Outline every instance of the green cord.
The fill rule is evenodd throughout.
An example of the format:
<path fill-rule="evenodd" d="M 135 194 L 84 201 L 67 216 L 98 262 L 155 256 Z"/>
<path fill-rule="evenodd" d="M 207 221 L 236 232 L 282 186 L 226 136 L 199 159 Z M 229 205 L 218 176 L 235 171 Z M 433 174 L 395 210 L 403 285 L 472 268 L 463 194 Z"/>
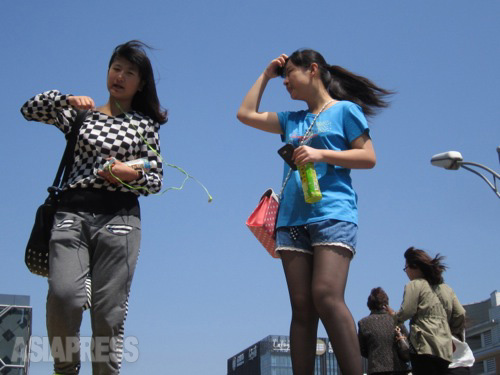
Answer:
<path fill-rule="evenodd" d="M 179 187 L 166 187 L 163 191 L 155 193 L 150 191 L 147 187 L 138 186 L 136 187 L 130 185 L 123 181 L 112 173 L 111 169 L 112 165 L 109 165 L 108 169 L 111 175 L 119 182 L 123 185 L 132 190 L 146 190 L 149 194 L 156 195 L 162 195 L 166 192 L 170 190 L 182 190 L 187 180 L 191 178 L 203 188 L 208 196 L 208 203 L 212 202 L 213 198 L 210 194 L 207 188 L 198 180 L 193 176 L 189 174 L 183 169 L 173 164 L 167 163 L 159 153 L 150 145 L 141 133 L 135 124 L 133 124 L 133 120 L 131 116 L 123 110 L 118 102 L 115 102 L 117 106 L 130 121 L 130 123 L 136 130 L 142 140 L 147 146 L 161 161 L 163 165 L 176 169 L 185 175 L 184 179 Z"/>

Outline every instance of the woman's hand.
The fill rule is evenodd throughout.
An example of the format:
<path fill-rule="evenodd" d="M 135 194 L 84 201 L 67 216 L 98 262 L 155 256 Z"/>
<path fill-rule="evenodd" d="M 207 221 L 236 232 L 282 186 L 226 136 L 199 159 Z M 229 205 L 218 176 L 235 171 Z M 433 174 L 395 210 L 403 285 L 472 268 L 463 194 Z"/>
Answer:
<path fill-rule="evenodd" d="M 274 78 L 278 76 L 278 68 L 286 66 L 285 65 L 286 61 L 289 57 L 285 54 L 281 54 L 279 57 L 271 61 L 271 62 L 267 67 L 264 72 L 265 76 L 270 79 Z"/>
<path fill-rule="evenodd" d="M 323 162 L 335 166 L 352 169 L 367 169 L 375 167 L 376 159 L 375 154 L 371 140 L 367 134 L 363 134 L 351 142 L 351 148 L 347 150 L 316 149 L 306 146 L 302 146 L 297 148 L 294 153 L 295 163 L 299 165 L 309 162 Z"/>
<path fill-rule="evenodd" d="M 310 162 L 314 163 L 323 161 L 323 155 L 322 150 L 313 148 L 308 146 L 300 146 L 294 150 L 292 159 L 295 163 L 295 164 L 299 166 Z"/>
<path fill-rule="evenodd" d="M 395 314 L 394 310 L 389 306 L 387 305 L 383 307 L 385 308 L 384 309 L 389 315 L 394 316 Z"/>
<path fill-rule="evenodd" d="M 111 184 L 116 185 L 120 183 L 113 175 L 119 178 L 121 181 L 128 182 L 135 180 L 139 178 L 139 173 L 138 171 L 123 163 L 121 161 L 115 160 L 111 166 L 111 170 L 112 174 L 110 172 L 108 168 L 98 171 L 98 175 L 105 179 Z"/>
<path fill-rule="evenodd" d="M 237 118 L 243 123 L 252 127 L 268 132 L 276 134 L 282 134 L 282 131 L 277 114 L 274 112 L 260 112 L 259 109 L 261 99 L 264 91 L 270 79 L 278 76 L 277 68 L 284 66 L 288 57 L 284 54 L 271 61 L 271 62 L 247 93 L 237 113 Z"/>
<path fill-rule="evenodd" d="M 404 335 L 403 335 L 399 326 L 396 326 L 395 331 L 396 332 L 395 337 L 396 341 L 403 340 L 405 340 L 407 337 Z"/>
<path fill-rule="evenodd" d="M 95 108 L 95 104 L 93 99 L 87 96 L 68 96 L 68 101 L 71 106 L 76 109 L 83 110 L 89 110 Z"/>

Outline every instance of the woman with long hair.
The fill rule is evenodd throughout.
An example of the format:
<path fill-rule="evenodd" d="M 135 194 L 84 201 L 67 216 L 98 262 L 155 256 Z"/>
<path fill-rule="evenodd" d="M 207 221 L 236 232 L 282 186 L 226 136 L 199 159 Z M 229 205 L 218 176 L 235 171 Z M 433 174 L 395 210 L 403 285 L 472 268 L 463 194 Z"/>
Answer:
<path fill-rule="evenodd" d="M 438 254 L 433 258 L 423 250 L 411 247 L 404 252 L 405 264 L 404 270 L 411 281 L 405 286 L 403 301 L 400 310 L 396 313 L 388 306 L 387 311 L 394 316 L 396 324 L 400 324 L 410 318 L 410 358 L 412 366 L 412 374 L 419 375 L 438 375 L 445 374 L 452 359 L 453 352 L 452 335 L 464 342 L 465 311 L 451 287 L 445 284 L 442 274 L 448 267 L 443 263 L 444 257 Z"/>
<path fill-rule="evenodd" d="M 284 54 L 271 61 L 244 98 L 238 112 L 238 119 L 245 124 L 263 131 L 280 135 L 283 142 L 290 144 L 294 147 L 293 160 L 298 167 L 312 161 L 316 170 L 322 197 L 321 201 L 311 204 L 305 202 L 298 171 L 292 172 L 283 192 L 277 224 L 276 249 L 281 258 L 289 291 L 292 310 L 292 318 L 290 331 L 292 364 L 295 375 L 310 375 L 314 373 L 315 353 L 319 318 L 325 327 L 344 375 L 362 374 L 361 359 L 355 323 L 349 310 L 344 301 L 344 294 L 350 262 L 355 253 L 357 226 L 357 197 L 351 185 L 350 169 L 374 168 L 376 159 L 365 115 L 372 115 L 376 109 L 387 106 L 384 96 L 391 93 L 379 87 L 366 78 L 356 75 L 341 67 L 328 64 L 320 53 L 307 49 L 295 51 L 290 57 Z M 284 84 L 292 99 L 306 102 L 307 109 L 296 112 L 260 112 L 259 107 L 263 93 L 269 81 L 281 75 L 284 77 Z M 288 176 L 289 166 L 285 165 L 284 176 Z M 310 136 L 303 138 L 311 125 Z"/>
<path fill-rule="evenodd" d="M 50 245 L 47 308 L 47 328 L 56 374 L 78 374 L 80 366 L 79 333 L 84 308 L 89 307 L 86 281 L 91 280 L 90 306 L 92 333 L 92 366 L 94 374 L 119 374 L 123 352 L 124 328 L 130 288 L 139 252 L 141 226 L 138 196 L 159 192 L 162 182 L 162 164 L 159 157 L 159 126 L 167 121 L 166 112 L 159 105 L 152 67 L 142 42 L 133 40 L 116 47 L 109 62 L 107 81 L 109 96 L 107 103 L 97 108 L 92 97 L 67 95 L 54 89 L 37 95 L 22 105 L 21 112 L 26 119 L 54 125 L 67 135 L 80 110 L 87 112 L 78 133 L 71 170 L 66 184 L 62 189 L 52 231 Z M 134 169 L 124 163 L 141 158 L 154 162 L 151 169 Z"/>

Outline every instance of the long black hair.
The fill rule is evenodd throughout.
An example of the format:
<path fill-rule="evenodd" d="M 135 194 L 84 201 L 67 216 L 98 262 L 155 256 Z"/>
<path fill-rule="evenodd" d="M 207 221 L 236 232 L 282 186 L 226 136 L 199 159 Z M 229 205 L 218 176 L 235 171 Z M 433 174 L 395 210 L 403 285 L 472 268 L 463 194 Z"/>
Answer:
<path fill-rule="evenodd" d="M 143 86 L 141 90 L 137 92 L 132 100 L 131 108 L 149 117 L 156 122 L 163 124 L 167 122 L 167 111 L 161 107 L 157 94 L 155 81 L 152 66 L 149 58 L 143 48 L 151 48 L 143 42 L 136 40 L 132 40 L 117 46 L 114 50 L 109 62 L 108 69 L 110 68 L 114 60 L 119 57 L 127 60 L 138 67 L 139 73 Z"/>
<path fill-rule="evenodd" d="M 448 267 L 443 263 L 444 257 L 438 254 L 433 258 L 423 250 L 418 249 L 411 247 L 405 251 L 404 256 L 406 260 L 407 266 L 413 269 L 418 268 L 422 273 L 424 277 L 430 285 L 438 285 L 443 283 L 444 281 L 442 274 Z"/>
<path fill-rule="evenodd" d="M 388 106 L 388 102 L 384 100 L 385 96 L 393 94 L 393 92 L 379 87 L 367 78 L 357 75 L 340 66 L 333 65 L 329 65 L 320 53 L 311 49 L 302 49 L 296 51 L 287 59 L 295 65 L 307 69 L 314 63 L 318 65 L 322 82 L 332 98 L 339 100 L 349 100 L 359 105 L 366 116 L 371 116 L 375 114 L 377 108 L 383 108 Z M 279 72 L 283 75 L 285 71 Z"/>

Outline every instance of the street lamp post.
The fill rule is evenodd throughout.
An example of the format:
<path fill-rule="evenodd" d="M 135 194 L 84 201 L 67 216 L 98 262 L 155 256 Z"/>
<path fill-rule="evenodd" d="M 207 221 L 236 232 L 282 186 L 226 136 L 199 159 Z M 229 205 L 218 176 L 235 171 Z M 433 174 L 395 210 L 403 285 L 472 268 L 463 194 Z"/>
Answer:
<path fill-rule="evenodd" d="M 460 152 L 454 151 L 446 152 L 434 155 L 431 159 L 431 163 L 432 165 L 450 170 L 455 170 L 462 168 L 467 170 L 481 177 L 490 187 L 494 191 L 498 198 L 500 198 L 500 194 L 499 190 L 497 186 L 497 180 L 500 180 L 500 175 L 496 172 L 489 168 L 483 165 L 476 163 L 463 161 L 463 158 Z M 488 172 L 492 174 L 493 178 L 493 183 L 484 175 L 474 168 L 481 169 Z M 500 146 L 496 148 L 500 159 Z"/>

